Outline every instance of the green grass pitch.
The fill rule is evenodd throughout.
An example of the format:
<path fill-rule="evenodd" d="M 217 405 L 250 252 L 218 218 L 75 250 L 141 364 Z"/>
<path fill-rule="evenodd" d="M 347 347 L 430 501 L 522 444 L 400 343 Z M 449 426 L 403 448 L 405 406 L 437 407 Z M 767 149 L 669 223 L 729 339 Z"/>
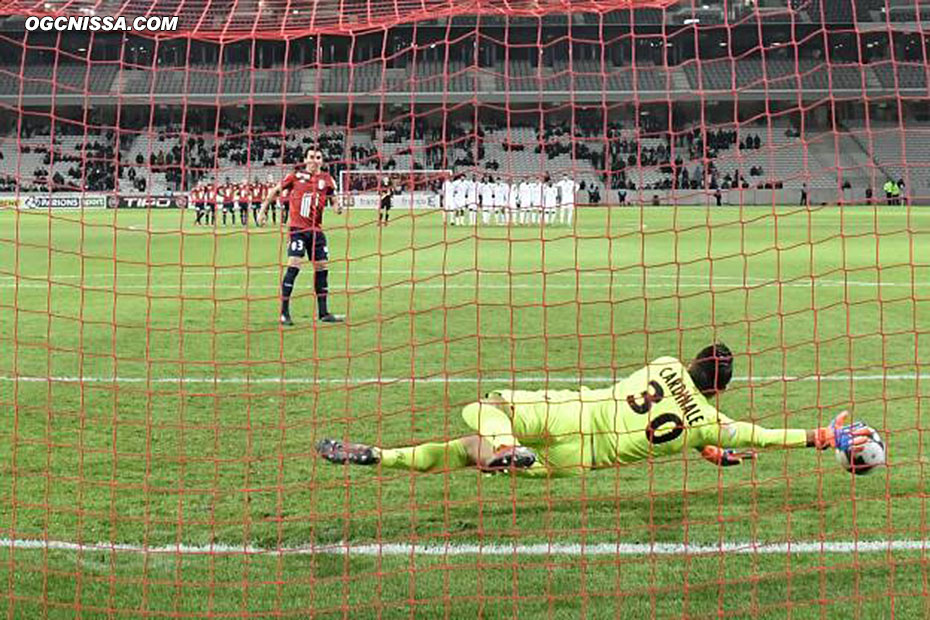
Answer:
<path fill-rule="evenodd" d="M 929 615 L 927 552 L 922 551 L 711 554 L 528 554 L 522 544 L 689 543 L 693 544 L 927 540 L 925 453 L 930 368 L 930 210 L 851 208 L 583 209 L 574 228 L 444 228 L 437 213 L 396 214 L 389 228 L 377 228 L 375 211 L 328 217 L 333 311 L 348 314 L 347 325 L 316 326 L 310 273 L 299 276 L 292 310 L 297 326 L 282 333 L 276 323 L 284 239 L 278 230 L 198 229 L 187 212 L 1 212 L 0 225 L 0 538 L 0 611 L 10 617 L 319 617 L 590 617 L 915 618 Z M 770 427 L 820 425 L 845 407 L 884 433 L 891 467 L 853 480 L 829 455 L 806 450 L 764 452 L 753 465 L 719 470 L 691 455 L 546 482 L 464 472 L 428 475 L 333 467 L 312 458 L 312 444 L 324 435 L 402 445 L 463 434 L 460 407 L 493 388 L 604 386 L 661 354 L 688 356 L 716 337 L 737 352 L 737 379 L 720 403 L 723 412 Z M 262 554 L 129 551 L 27 548 L 36 539 L 156 547 L 246 546 Z M 282 554 L 273 550 L 375 542 L 423 545 L 407 553 Z M 446 545 L 515 545 L 504 555 L 422 552 Z"/>

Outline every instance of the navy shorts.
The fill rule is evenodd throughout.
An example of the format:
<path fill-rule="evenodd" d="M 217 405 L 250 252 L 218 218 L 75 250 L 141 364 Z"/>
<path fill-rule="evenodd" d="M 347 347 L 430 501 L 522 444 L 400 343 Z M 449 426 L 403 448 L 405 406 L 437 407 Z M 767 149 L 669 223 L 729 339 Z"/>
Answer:
<path fill-rule="evenodd" d="M 297 257 L 302 258 L 305 256 L 309 258 L 313 261 L 328 261 L 328 247 L 325 234 L 321 231 L 293 230 L 290 231 L 290 240 L 287 253 L 289 257 Z"/>

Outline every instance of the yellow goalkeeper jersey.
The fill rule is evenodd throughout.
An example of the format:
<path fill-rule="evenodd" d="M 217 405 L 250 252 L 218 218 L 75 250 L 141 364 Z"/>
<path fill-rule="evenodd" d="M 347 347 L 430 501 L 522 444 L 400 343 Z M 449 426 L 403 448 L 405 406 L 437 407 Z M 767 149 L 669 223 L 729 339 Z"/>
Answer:
<path fill-rule="evenodd" d="M 807 432 L 802 429 L 767 429 L 750 423 L 732 420 L 717 410 L 694 384 L 684 364 L 672 357 L 661 357 L 609 389 L 585 391 L 595 397 L 591 405 L 592 427 L 599 436 L 595 444 L 608 452 L 605 459 L 597 459 L 605 463 L 630 462 L 654 456 L 663 456 L 678 453 L 687 448 L 702 448 L 710 444 L 726 448 L 805 446 Z"/>
<path fill-rule="evenodd" d="M 711 445 L 727 448 L 764 447 L 798 447 L 806 445 L 806 431 L 802 429 L 767 429 L 747 422 L 735 421 L 720 413 L 695 386 L 684 364 L 672 357 L 661 357 L 611 387 L 599 389 L 528 391 L 501 391 L 497 393 L 514 406 L 514 431 L 520 442 L 530 446 L 554 446 L 572 444 L 578 448 L 564 452 L 567 467 L 572 460 L 586 467 L 601 467 L 676 454 L 688 448 L 700 448 Z"/>

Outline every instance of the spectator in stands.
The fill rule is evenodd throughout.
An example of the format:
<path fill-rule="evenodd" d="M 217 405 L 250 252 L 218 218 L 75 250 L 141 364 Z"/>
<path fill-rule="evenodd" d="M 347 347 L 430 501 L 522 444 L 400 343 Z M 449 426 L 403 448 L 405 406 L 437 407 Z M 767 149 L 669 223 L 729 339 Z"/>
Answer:
<path fill-rule="evenodd" d="M 897 204 L 906 204 L 907 201 L 905 195 L 905 183 L 903 178 L 899 178 L 896 184 L 898 188 L 897 199 Z"/>
<path fill-rule="evenodd" d="M 865 191 L 865 197 L 867 206 L 868 205 L 872 205 L 874 200 L 873 194 L 873 190 L 871 186 L 868 186 Z"/>
<path fill-rule="evenodd" d="M 722 194 L 721 190 L 718 186 L 715 190 L 714 195 L 716 206 L 720 207 L 722 204 Z"/>

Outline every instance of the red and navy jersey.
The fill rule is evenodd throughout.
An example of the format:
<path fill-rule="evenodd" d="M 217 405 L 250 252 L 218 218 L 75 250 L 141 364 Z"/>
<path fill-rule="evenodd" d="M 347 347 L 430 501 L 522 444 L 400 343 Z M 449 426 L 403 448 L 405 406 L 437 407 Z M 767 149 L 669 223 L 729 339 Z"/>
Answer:
<path fill-rule="evenodd" d="M 298 170 L 288 175 L 282 182 L 282 189 L 288 191 L 289 211 L 289 224 L 292 229 L 309 230 L 321 230 L 324 209 L 335 188 L 334 181 L 329 173 L 323 172 L 312 175 L 302 170 Z"/>

